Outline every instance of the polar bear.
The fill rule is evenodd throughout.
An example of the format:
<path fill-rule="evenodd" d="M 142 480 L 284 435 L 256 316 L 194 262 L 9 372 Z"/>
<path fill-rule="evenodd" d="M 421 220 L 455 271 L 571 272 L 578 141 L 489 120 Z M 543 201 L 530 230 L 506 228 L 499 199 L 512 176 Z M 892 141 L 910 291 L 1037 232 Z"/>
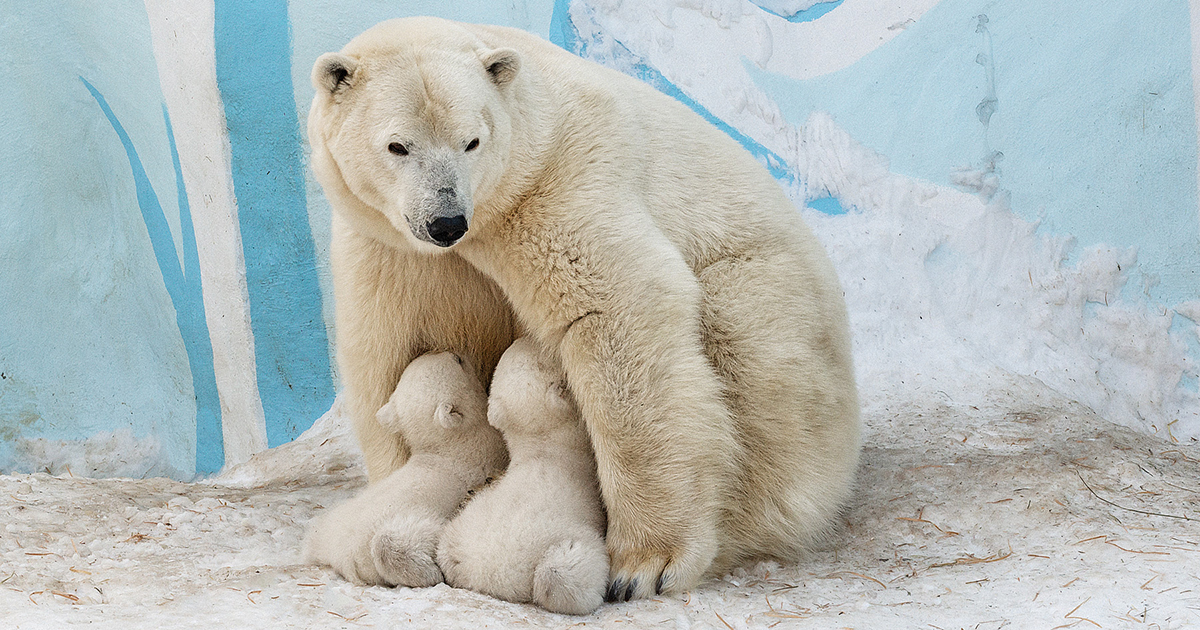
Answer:
<path fill-rule="evenodd" d="M 435 559 L 436 546 L 443 528 L 472 490 L 502 469 L 506 455 L 500 434 L 486 422 L 486 395 L 473 367 L 456 354 L 446 352 L 418 357 L 407 366 L 388 402 L 378 410 L 376 419 L 383 429 L 403 435 L 411 454 L 404 465 L 339 508 L 315 520 L 306 541 L 306 556 L 310 561 L 329 565 L 343 577 L 362 583 L 418 587 L 435 585 L 444 579 Z"/>
<path fill-rule="evenodd" d="M 384 479 L 409 455 L 408 439 L 385 432 L 373 416 L 408 361 L 424 352 L 450 350 L 472 359 L 483 378 L 516 336 L 528 335 L 560 360 L 593 447 L 607 518 L 611 600 L 683 591 L 740 563 L 763 557 L 792 561 L 829 533 L 852 490 L 860 447 L 859 412 L 844 300 L 832 263 L 773 178 L 743 147 L 680 103 L 629 77 L 571 55 L 534 35 L 502 27 L 460 24 L 433 18 L 408 18 L 381 23 L 316 61 L 312 75 L 316 93 L 308 120 L 312 167 L 334 209 L 332 260 L 337 308 L 339 368 L 372 480 Z"/>
<path fill-rule="evenodd" d="M 487 413 L 488 422 L 502 432 L 511 460 L 501 479 L 477 494 L 443 531 L 437 550 L 437 561 L 448 584 L 478 591 L 513 602 L 533 602 L 553 612 L 588 615 L 602 604 L 608 582 L 608 560 L 603 537 L 605 521 L 590 441 L 567 391 L 565 380 L 553 357 L 541 352 L 532 341 L 521 337 L 502 355 L 492 380 Z"/>

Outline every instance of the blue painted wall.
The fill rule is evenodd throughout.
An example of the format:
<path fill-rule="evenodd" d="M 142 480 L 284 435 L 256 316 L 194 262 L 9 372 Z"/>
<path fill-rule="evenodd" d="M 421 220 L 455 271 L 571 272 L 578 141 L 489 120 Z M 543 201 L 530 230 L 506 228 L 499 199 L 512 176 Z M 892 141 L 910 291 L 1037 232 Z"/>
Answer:
<path fill-rule="evenodd" d="M 1099 243 L 1137 248 L 1144 271 L 1158 277 L 1148 296 L 1169 305 L 1200 297 L 1200 222 L 1197 215 L 1197 146 L 1192 81 L 1189 6 L 1182 0 L 1138 4 L 961 0 L 944 0 L 889 42 L 844 70 L 811 79 L 795 80 L 745 66 L 793 124 L 803 124 L 812 111 L 828 111 L 855 139 L 889 157 L 892 171 L 949 186 L 957 168 L 982 167 L 997 152 L 1000 185 L 1011 193 L 1012 209 L 1027 220 L 1041 220 L 1044 232 L 1077 237 L 1080 248 Z M 994 114 L 981 116 L 980 103 L 994 96 Z"/>
<path fill-rule="evenodd" d="M 181 312 L 169 289 L 184 289 L 178 252 L 184 252 L 177 178 L 143 3 L 128 0 L 106 3 L 102 10 L 89 3 L 18 3 L 7 6 L 0 27 L 0 63 L 8 70 L 0 104 L 5 113 L 6 141 L 0 144 L 0 361 L 0 469 L 16 466 L 24 440 L 68 441 L 123 430 L 154 456 L 124 474 L 190 475 L 195 466 L 197 380 L 191 376 L 189 349 L 203 347 L 203 338 L 185 342 L 180 325 L 192 320 L 194 302 L 184 298 Z M 144 209 L 158 216 L 148 229 Z M 116 118 L 128 132 L 123 139 L 115 128 Z"/>
<path fill-rule="evenodd" d="M 89 81 L 81 78 L 120 140 L 128 159 L 136 190 L 137 201 L 164 284 L 176 312 L 176 321 L 187 353 L 196 403 L 196 472 L 211 473 L 220 469 L 224 463 L 220 405 L 213 366 L 213 355 L 205 314 L 196 241 L 178 155 L 168 113 L 163 106 L 163 116 L 176 179 L 183 264 L 181 268 L 168 223 L 133 142 L 104 97 Z"/>

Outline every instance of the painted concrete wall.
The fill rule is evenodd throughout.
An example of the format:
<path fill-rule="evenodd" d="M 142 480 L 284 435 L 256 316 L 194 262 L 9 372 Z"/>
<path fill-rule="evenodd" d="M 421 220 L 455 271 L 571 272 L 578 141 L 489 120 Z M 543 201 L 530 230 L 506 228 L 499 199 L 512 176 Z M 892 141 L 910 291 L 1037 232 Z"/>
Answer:
<path fill-rule="evenodd" d="M 148 468 L 116 471 L 128 474 L 188 474 L 195 467 L 198 406 L 211 416 L 219 412 L 205 394 L 215 391 L 202 372 L 193 380 L 189 348 L 203 361 L 202 311 L 196 284 L 199 271 L 192 263 L 180 228 L 184 214 L 170 136 L 145 9 L 139 0 L 108 3 L 101 14 L 88 3 L 21 3 L 7 7 L 0 28 L 0 57 L 13 74 L 1 93 L 8 139 L 0 148 L 0 261 L 0 373 L 0 457 L 36 460 L 38 444 L 21 443 L 20 437 L 66 442 L 114 431 Z M 184 328 L 195 336 L 188 342 L 181 335 Z"/>
<path fill-rule="evenodd" d="M 1198 202 L 1194 8 L 1181 0 L 1139 5 L 1072 6 L 1023 0 L 658 1 L 536 0 L 461 3 L 300 0 L 118 0 L 99 6 L 82 2 L 13 4 L 0 21 L 0 60 L 12 72 L 0 94 L 9 139 L 0 150 L 0 470 L 71 470 L 73 474 L 192 477 L 293 439 L 329 408 L 337 388 L 328 264 L 329 208 L 307 168 L 304 122 L 312 95 L 308 77 L 313 60 L 384 18 L 421 14 L 513 26 L 540 34 L 568 50 L 640 77 L 699 111 L 763 160 L 797 201 L 825 217 L 871 214 L 869 187 L 831 177 L 816 146 L 841 133 L 883 160 L 876 166 L 924 191 L 971 195 L 1032 226 L 1029 238 L 1068 239 L 1059 267 L 1083 268 L 1096 247 L 1137 248 L 1121 275 L 1120 308 L 1168 323 L 1148 335 L 1174 358 L 1148 366 L 1152 386 L 1122 392 L 1122 373 L 1095 369 L 1095 392 L 1079 398 L 1115 419 L 1150 430 L 1174 421 L 1175 435 L 1200 435 L 1195 376 L 1200 358 L 1200 206 Z M 1105 366 L 1121 343 L 1096 299 L 1088 299 L 1078 317 L 1092 337 L 1070 341 Z M 1042 353 L 1030 349 L 996 362 L 1037 376 Z M 960 246 L 954 266 L 986 266 L 983 258 Z"/>

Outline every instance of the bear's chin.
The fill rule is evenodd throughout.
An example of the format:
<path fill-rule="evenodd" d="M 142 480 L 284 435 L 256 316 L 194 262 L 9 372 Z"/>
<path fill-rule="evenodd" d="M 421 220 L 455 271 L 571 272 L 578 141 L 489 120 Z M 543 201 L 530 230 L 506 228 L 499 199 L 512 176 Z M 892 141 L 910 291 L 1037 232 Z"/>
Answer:
<path fill-rule="evenodd" d="M 445 243 L 440 243 L 429 237 L 419 235 L 413 231 L 406 229 L 403 233 L 403 240 L 413 249 L 417 252 L 434 255 L 445 253 L 452 250 L 463 241 L 462 237 L 451 242 Z"/>

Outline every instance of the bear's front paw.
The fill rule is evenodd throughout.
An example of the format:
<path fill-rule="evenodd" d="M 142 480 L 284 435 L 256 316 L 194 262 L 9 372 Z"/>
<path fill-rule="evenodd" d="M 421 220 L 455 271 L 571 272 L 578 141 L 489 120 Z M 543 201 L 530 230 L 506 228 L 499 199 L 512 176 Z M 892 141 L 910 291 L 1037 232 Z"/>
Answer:
<path fill-rule="evenodd" d="M 419 514 L 405 514 L 395 517 L 378 530 L 371 541 L 370 549 L 376 570 L 385 583 L 410 587 L 424 587 L 433 586 L 443 581 L 443 575 L 435 560 L 438 538 L 445 521 L 434 516 Z"/>
<path fill-rule="evenodd" d="M 693 532 L 688 536 L 677 537 L 682 542 L 675 544 L 632 544 L 623 536 L 617 535 L 610 529 L 607 541 L 611 564 L 609 584 L 605 597 L 606 601 L 616 602 L 682 592 L 697 585 L 716 555 L 716 535 L 699 535 Z"/>

